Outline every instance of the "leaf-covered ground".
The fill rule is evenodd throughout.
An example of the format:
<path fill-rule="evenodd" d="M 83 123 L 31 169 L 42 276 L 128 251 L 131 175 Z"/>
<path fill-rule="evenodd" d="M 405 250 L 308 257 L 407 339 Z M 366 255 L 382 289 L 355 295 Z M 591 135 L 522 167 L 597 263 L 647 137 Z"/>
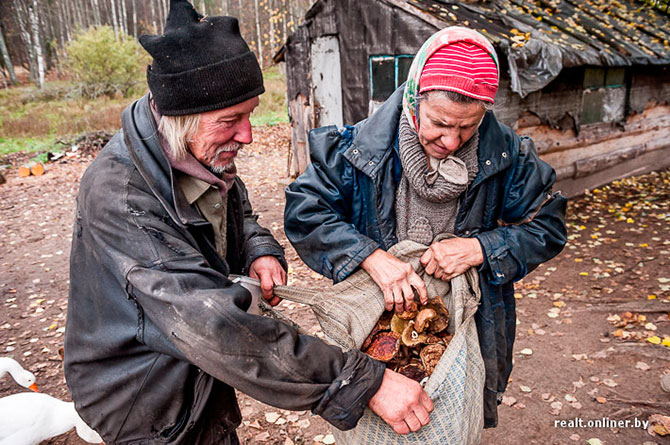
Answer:
<path fill-rule="evenodd" d="M 613 424 L 628 419 L 631 424 L 670 414 L 670 395 L 660 389 L 660 377 L 670 370 L 670 172 L 666 171 L 616 182 L 569 203 L 569 245 L 558 257 L 539 268 L 518 284 L 516 295 L 518 322 L 514 359 L 515 367 L 499 412 L 499 428 L 484 431 L 484 444 L 560 444 L 583 443 L 623 444 L 670 443 L 670 436 L 659 436 L 665 431 L 657 424 L 655 436 L 640 427 Z M 62 346 L 67 304 L 69 255 L 74 204 L 80 178 L 91 158 L 72 153 L 49 165 L 45 176 L 20 179 L 14 170 L 4 170 L 8 182 L 0 186 L 0 356 L 12 356 L 36 374 L 40 391 L 68 400 L 58 349 Z M 284 188 L 290 181 L 287 177 L 288 126 L 256 129 L 256 141 L 239 155 L 238 168 L 251 193 L 251 200 L 263 224 L 270 229 L 285 247 L 290 264 L 289 282 L 300 286 L 324 286 L 329 281 L 307 269 L 289 245 L 283 233 Z M 245 421 L 238 432 L 243 443 L 292 444 L 333 443 L 329 424 L 307 412 L 291 412 L 265 406 L 241 394 L 240 404 Z M 308 309 L 300 305 L 284 302 L 279 307 L 314 335 L 320 335 L 319 328 Z M 23 391 L 7 377 L 0 381 L 0 397 Z M 80 444 L 84 443 L 72 432 L 52 440 L 51 444 Z M 606 427 L 587 426 L 589 421 L 608 422 Z"/>

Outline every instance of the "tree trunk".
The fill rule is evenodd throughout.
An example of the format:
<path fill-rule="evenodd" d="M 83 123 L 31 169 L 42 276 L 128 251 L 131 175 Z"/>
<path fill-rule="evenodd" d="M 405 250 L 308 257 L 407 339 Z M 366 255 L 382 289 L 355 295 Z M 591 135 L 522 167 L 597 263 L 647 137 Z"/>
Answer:
<path fill-rule="evenodd" d="M 121 8 L 121 13 L 122 21 L 121 19 L 122 24 L 121 28 L 126 35 L 129 35 L 128 22 L 127 17 L 127 13 L 126 0 L 120 0 Z"/>
<path fill-rule="evenodd" d="M 132 0 L 133 16 L 133 35 L 136 39 L 138 38 L 137 25 L 137 0 Z"/>
<path fill-rule="evenodd" d="M 275 23 L 276 17 L 275 4 L 274 0 L 269 0 L 269 6 L 270 20 L 269 18 L 270 26 L 270 33 L 269 37 L 270 41 L 270 51 L 271 49 L 270 58 L 274 57 L 275 51 L 275 43 L 276 39 L 275 32 Z"/>
<path fill-rule="evenodd" d="M 165 21 L 164 7 L 165 7 L 164 3 L 162 0 L 158 0 L 158 27 L 159 27 L 157 31 L 158 34 L 162 34 Z"/>
<path fill-rule="evenodd" d="M 256 31 L 257 37 L 256 46 L 260 65 L 263 67 L 263 44 L 261 36 L 260 18 L 259 9 L 259 0 L 254 0 L 255 11 L 255 15 Z"/>
<path fill-rule="evenodd" d="M 228 0 L 222 0 L 222 15 L 227 16 L 231 15 L 230 14 L 230 8 L 228 2 Z"/>
<path fill-rule="evenodd" d="M 153 28 L 153 32 L 157 34 L 158 32 L 158 27 L 156 17 L 156 12 L 155 3 L 156 2 L 152 1 L 150 2 L 151 12 L 152 22 Z"/>
<path fill-rule="evenodd" d="M 18 79 L 14 70 L 14 68 L 9 55 L 7 47 L 5 43 L 4 34 L 4 28 L 2 24 L 2 17 L 0 17 L 0 51 L 2 54 L 4 65 L 7 70 L 9 74 L 10 81 L 12 85 L 18 85 Z"/>
<path fill-rule="evenodd" d="M 92 0 L 92 4 L 94 20 L 94 24 L 97 26 L 101 26 L 101 18 L 100 9 L 99 5 L 98 0 Z"/>
<path fill-rule="evenodd" d="M 65 36 L 68 43 L 71 39 L 71 25 L 68 4 L 68 0 L 65 0 L 61 5 L 63 20 L 65 32 Z"/>
<path fill-rule="evenodd" d="M 199 12 L 204 16 L 208 15 L 207 14 L 206 9 L 206 5 L 204 0 L 201 0 L 200 3 L 200 10 Z"/>
<path fill-rule="evenodd" d="M 118 31 L 119 25 L 117 20 L 116 9 L 116 4 L 115 0 L 110 0 L 110 6 L 112 17 L 112 23 L 116 39 L 117 37 L 118 39 Z"/>
<path fill-rule="evenodd" d="M 39 24 L 39 10 L 37 0 L 33 0 L 32 5 L 29 5 L 29 16 L 31 24 L 33 39 L 34 50 L 37 58 L 38 80 L 36 83 L 41 90 L 44 86 L 45 68 L 44 61 L 40 39 Z"/>
<path fill-rule="evenodd" d="M 30 74 L 30 77 L 33 82 L 36 82 L 38 78 L 37 70 L 35 62 L 35 55 L 30 33 L 25 18 L 28 15 L 24 5 L 21 0 L 14 0 L 17 21 L 19 25 L 21 38 L 25 46 L 27 55 Z"/>
<path fill-rule="evenodd" d="M 282 17 L 281 15 L 282 21 L 282 44 L 286 41 L 288 37 L 287 32 L 287 4 L 286 0 L 282 0 L 282 6 L 281 11 Z"/>

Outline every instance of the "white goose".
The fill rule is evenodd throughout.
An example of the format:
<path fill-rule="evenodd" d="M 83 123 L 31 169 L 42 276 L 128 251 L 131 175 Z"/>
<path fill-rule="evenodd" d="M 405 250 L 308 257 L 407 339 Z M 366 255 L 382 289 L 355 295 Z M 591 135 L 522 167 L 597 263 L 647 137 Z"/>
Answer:
<path fill-rule="evenodd" d="M 35 377 L 31 372 L 27 371 L 17 362 L 13 359 L 8 357 L 0 357 L 0 379 L 6 374 L 9 373 L 18 384 L 28 389 L 30 389 L 36 392 L 38 391 L 35 381 Z"/>
<path fill-rule="evenodd" d="M 11 395 L 0 399 L 0 445 L 36 445 L 43 441 L 66 432 L 74 427 L 80 438 L 89 443 L 103 443 L 102 439 L 96 432 L 86 425 L 76 412 L 73 402 L 65 402 L 45 394 L 25 392 Z"/>

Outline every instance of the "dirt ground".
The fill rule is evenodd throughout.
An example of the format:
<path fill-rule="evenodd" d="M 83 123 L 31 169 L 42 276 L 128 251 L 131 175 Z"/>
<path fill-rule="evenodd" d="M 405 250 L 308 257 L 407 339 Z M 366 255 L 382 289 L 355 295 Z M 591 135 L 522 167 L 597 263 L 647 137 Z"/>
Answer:
<path fill-rule="evenodd" d="M 646 422 L 653 415 L 670 415 L 670 394 L 661 390 L 659 377 L 670 372 L 670 172 L 666 171 L 617 182 L 569 203 L 569 244 L 558 257 L 538 268 L 517 285 L 517 338 L 515 348 L 515 365 L 503 403 L 499 408 L 500 425 L 483 433 L 484 444 L 670 444 L 670 436 L 660 437 L 640 427 L 611 426 L 617 421 Z M 0 356 L 12 356 L 35 374 L 40 391 L 69 401 L 58 350 L 63 344 L 68 288 L 68 265 L 74 207 L 79 181 L 91 158 L 74 153 L 48 165 L 45 176 L 19 178 L 15 169 L 1 170 L 8 182 L 0 186 Z M 263 225 L 270 228 L 285 248 L 290 265 L 289 284 L 314 287 L 326 285 L 329 281 L 305 268 L 283 234 L 284 187 L 291 181 L 287 177 L 288 126 L 257 129 L 254 143 L 239 154 L 238 169 L 251 192 L 251 199 Z M 263 405 L 241 394 L 240 404 L 245 420 L 238 432 L 243 444 L 291 444 L 334 443 L 329 424 L 307 412 L 290 412 Z M 305 306 L 283 302 L 279 308 L 316 336 L 320 328 Z M 7 377 L 0 380 L 0 397 L 24 390 Z M 46 442 L 52 444 L 83 444 L 74 431 Z M 589 421 L 609 422 L 607 427 L 586 426 Z"/>

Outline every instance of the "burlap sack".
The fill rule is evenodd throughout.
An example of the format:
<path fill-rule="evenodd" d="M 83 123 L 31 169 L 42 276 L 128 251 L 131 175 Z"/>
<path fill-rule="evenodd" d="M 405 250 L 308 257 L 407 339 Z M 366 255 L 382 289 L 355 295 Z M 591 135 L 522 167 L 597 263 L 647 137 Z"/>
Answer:
<path fill-rule="evenodd" d="M 454 334 L 453 338 L 424 388 L 436 406 L 429 424 L 416 433 L 401 436 L 370 410 L 366 410 L 357 427 L 349 431 L 333 431 L 338 445 L 475 444 L 480 443 L 483 426 L 483 391 L 485 372 L 480 350 L 474 316 L 481 297 L 477 271 L 472 269 L 448 282 L 436 279 L 425 273 L 419 259 L 428 247 L 412 241 L 402 241 L 388 251 L 401 260 L 411 264 L 427 285 L 429 297 L 441 295 L 451 315 L 448 331 Z M 345 350 L 359 348 L 374 326 L 384 310 L 384 298 L 382 292 L 365 271 L 361 270 L 334 286 L 322 289 L 304 289 L 286 286 L 275 287 L 275 294 L 285 299 L 309 305 L 314 312 L 327 340 Z"/>

